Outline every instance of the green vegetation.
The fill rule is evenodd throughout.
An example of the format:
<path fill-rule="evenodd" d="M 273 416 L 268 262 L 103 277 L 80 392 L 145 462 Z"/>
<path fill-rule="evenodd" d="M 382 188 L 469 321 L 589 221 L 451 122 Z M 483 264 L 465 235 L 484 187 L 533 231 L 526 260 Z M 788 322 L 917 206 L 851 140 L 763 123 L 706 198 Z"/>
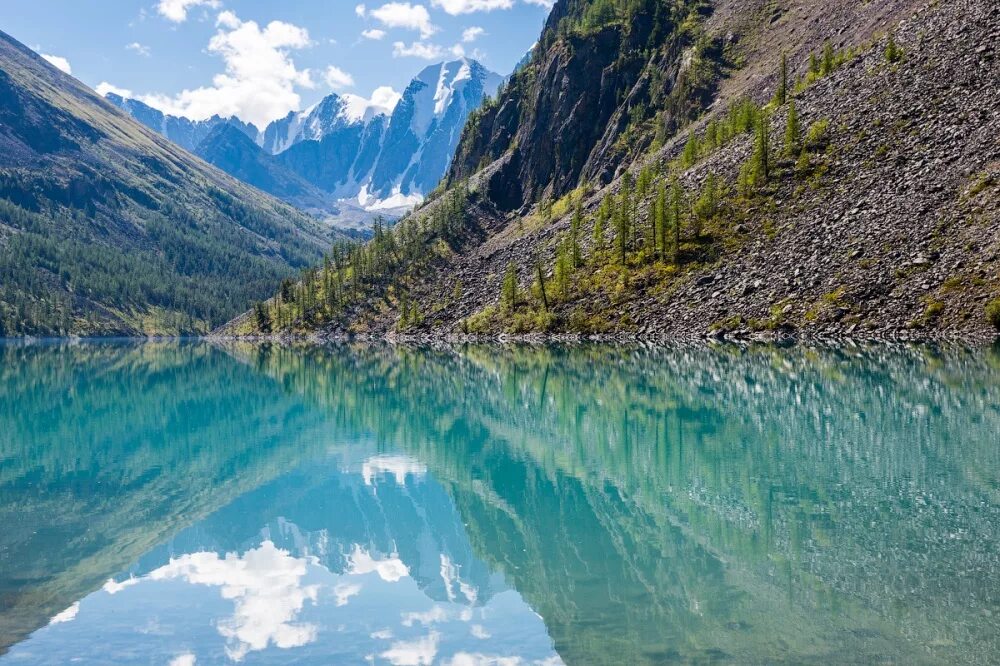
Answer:
<path fill-rule="evenodd" d="M 254 307 L 253 316 L 236 325 L 236 333 L 265 333 L 261 323 L 268 325 L 271 332 L 302 332 L 336 319 L 355 306 L 384 299 L 397 306 L 399 313 L 397 328 L 403 330 L 419 326 L 426 318 L 409 292 L 411 285 L 439 260 L 452 254 L 465 233 L 471 195 L 465 187 L 450 190 L 420 212 L 409 216 L 391 229 L 377 222 L 372 240 L 364 244 L 342 241 L 334 244 L 320 267 L 303 269 L 297 281 L 286 280 L 273 298 Z M 456 283 L 453 293 L 461 294 L 461 283 Z"/>
<path fill-rule="evenodd" d="M 793 100 L 789 104 L 783 150 L 785 157 L 792 157 L 801 150 L 801 133 L 796 106 Z"/>
<path fill-rule="evenodd" d="M 778 79 L 778 84 L 774 102 L 779 106 L 784 105 L 788 98 L 788 79 L 787 56 L 783 51 L 781 58 Z"/>
<path fill-rule="evenodd" d="M 996 298 L 989 303 L 986 308 L 986 315 L 989 322 L 1000 332 L 1000 298 Z"/>
<path fill-rule="evenodd" d="M 247 309 L 253 301 L 269 295 L 282 278 L 320 258 L 319 249 L 289 228 L 272 227 L 259 211 L 218 190 L 213 192 L 218 210 L 196 209 L 183 199 L 164 204 L 155 212 L 132 206 L 128 214 L 143 217 L 140 228 L 122 229 L 119 214 L 104 209 L 67 209 L 51 201 L 22 199 L 24 206 L 0 197 L 0 251 L 0 336 L 130 333 L 205 333 Z M 260 238 L 248 229 L 272 236 L 282 247 L 282 256 L 269 258 L 261 251 Z M 0 194 L 14 190 L 13 179 L 9 179 Z M 109 230 L 118 228 L 119 239 L 108 239 Z"/>
<path fill-rule="evenodd" d="M 903 58 L 903 50 L 898 45 L 895 40 L 894 34 L 890 32 L 887 39 L 887 44 L 885 50 L 885 58 L 888 63 L 893 64 L 900 62 Z"/>
<path fill-rule="evenodd" d="M 87 87 L 37 63 L 31 52 L 0 32 L 0 104 L 4 151 L 0 175 L 0 336 L 87 335 L 204 333 L 250 308 L 253 302 L 272 293 L 282 279 L 319 260 L 330 242 L 330 232 L 308 216 L 235 181 L 114 112 Z"/>

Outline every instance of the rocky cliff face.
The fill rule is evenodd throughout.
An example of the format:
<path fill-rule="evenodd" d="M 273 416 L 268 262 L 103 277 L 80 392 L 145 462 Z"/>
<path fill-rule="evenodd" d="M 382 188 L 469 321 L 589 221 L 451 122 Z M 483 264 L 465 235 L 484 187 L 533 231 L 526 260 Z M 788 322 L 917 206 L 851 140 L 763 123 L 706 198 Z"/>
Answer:
<path fill-rule="evenodd" d="M 316 187 L 265 152 L 245 133 L 231 123 L 219 123 L 192 151 L 207 162 L 221 169 L 243 182 L 275 196 L 316 217 L 323 219 L 339 216 L 341 212 L 332 196 Z"/>
<path fill-rule="evenodd" d="M 678 125 L 701 110 L 710 98 L 716 64 L 710 59 L 717 47 L 714 40 L 681 28 L 682 22 L 693 20 L 700 8 L 681 3 L 670 9 L 663 3 L 637 3 L 638 11 L 628 18 L 587 19 L 588 3 L 557 2 L 538 45 L 511 78 L 497 100 L 476 113 L 466 128 L 447 180 L 453 184 L 476 173 L 492 162 L 501 161 L 490 183 L 491 197 L 504 210 L 513 210 L 547 197 L 557 199 L 584 182 L 605 184 L 649 144 L 651 137 L 629 131 L 641 124 L 657 124 L 663 133 L 675 131 Z M 566 25 L 583 23 L 582 29 L 569 31 Z"/>

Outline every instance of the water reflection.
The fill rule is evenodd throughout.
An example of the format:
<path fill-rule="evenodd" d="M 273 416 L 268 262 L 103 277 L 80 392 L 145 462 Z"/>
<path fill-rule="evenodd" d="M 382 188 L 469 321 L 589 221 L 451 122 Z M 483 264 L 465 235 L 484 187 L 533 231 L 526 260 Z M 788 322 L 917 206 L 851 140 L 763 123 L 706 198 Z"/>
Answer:
<path fill-rule="evenodd" d="M 300 348 L 161 344 L 136 346 L 0 347 L 0 417 L 12 425 L 0 433 L 0 519 L 13 527 L 0 536 L 0 635 L 12 658 L 36 664 L 71 656 L 156 655 L 161 663 L 330 659 L 338 663 L 524 663 L 817 662 L 990 663 L 1000 650 L 1000 445 L 1000 356 L 990 351 L 885 346 L 836 348 L 378 347 Z"/>

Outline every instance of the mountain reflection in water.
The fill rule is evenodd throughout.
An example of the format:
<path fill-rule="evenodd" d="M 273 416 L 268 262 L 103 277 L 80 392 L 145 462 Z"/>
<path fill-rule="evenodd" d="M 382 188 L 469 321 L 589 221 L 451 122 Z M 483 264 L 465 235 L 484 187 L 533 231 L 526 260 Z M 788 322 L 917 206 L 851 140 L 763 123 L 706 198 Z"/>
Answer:
<path fill-rule="evenodd" d="M 244 663 L 654 664 L 678 662 L 789 663 L 990 663 L 1000 651 L 1000 355 L 996 351 L 906 346 L 835 347 L 631 346 L 291 347 L 189 343 L 0 344 L 0 643 L 3 662 Z"/>

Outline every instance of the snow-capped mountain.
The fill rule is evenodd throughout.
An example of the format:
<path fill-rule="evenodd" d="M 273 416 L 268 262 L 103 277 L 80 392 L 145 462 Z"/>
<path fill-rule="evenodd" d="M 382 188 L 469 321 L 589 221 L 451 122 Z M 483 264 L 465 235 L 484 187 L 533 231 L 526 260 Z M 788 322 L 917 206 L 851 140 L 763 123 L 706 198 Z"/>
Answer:
<path fill-rule="evenodd" d="M 327 135 L 347 127 L 359 125 L 368 125 L 376 115 L 389 115 L 392 111 L 392 107 L 375 104 L 364 98 L 349 94 L 331 94 L 312 107 L 300 112 L 290 112 L 286 117 L 271 123 L 260 134 L 257 142 L 264 150 L 272 154 L 277 154 L 283 152 L 298 142 L 310 140 L 318 141 Z"/>
<path fill-rule="evenodd" d="M 190 152 L 195 152 L 198 146 L 220 125 L 232 125 L 255 141 L 260 131 L 254 125 L 243 122 L 237 118 L 223 118 L 217 115 L 205 120 L 194 121 L 187 118 L 168 115 L 138 100 L 125 98 L 113 93 L 109 93 L 104 96 L 108 101 L 147 127 L 159 133 Z"/>
<path fill-rule="evenodd" d="M 352 223 L 357 223 L 357 208 L 368 212 L 372 221 L 377 216 L 398 217 L 420 202 L 438 183 L 447 170 L 469 114 L 498 89 L 503 79 L 474 60 L 464 58 L 427 67 L 411 81 L 397 103 L 391 106 L 348 94 L 330 94 L 314 106 L 270 123 L 263 131 L 238 119 L 214 117 L 200 122 L 166 115 L 138 101 L 109 94 L 107 99 L 137 120 L 194 152 L 219 124 L 231 124 L 245 134 L 279 165 L 352 209 Z M 248 171 L 228 160 L 217 165 L 239 178 Z M 283 192 L 265 190 L 294 204 Z"/>

